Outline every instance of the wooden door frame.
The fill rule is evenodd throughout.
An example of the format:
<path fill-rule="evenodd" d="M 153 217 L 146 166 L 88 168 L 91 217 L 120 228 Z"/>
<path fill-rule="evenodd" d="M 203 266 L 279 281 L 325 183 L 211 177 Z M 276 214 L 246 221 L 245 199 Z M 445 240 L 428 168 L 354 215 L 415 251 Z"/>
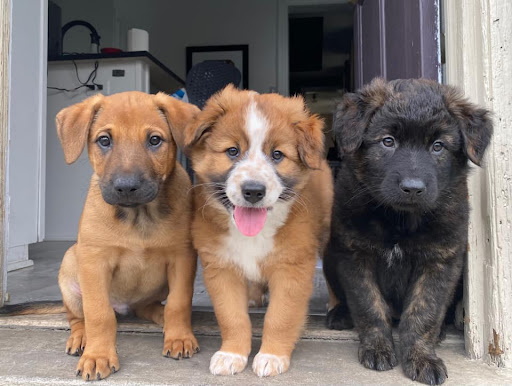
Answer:
<path fill-rule="evenodd" d="M 9 69 L 10 35 L 11 0 L 0 0 L 0 308 L 3 304 L 5 299 L 6 287 L 6 269 L 4 269 L 6 264 L 7 241 L 6 234 L 7 227 L 6 224 L 6 181 L 8 138 L 9 85 Z"/>
<path fill-rule="evenodd" d="M 512 367 L 512 240 L 510 236 L 512 219 L 512 169 L 510 165 L 512 157 L 512 145 L 510 131 L 512 124 L 512 114 L 509 103 L 512 98 L 512 92 L 508 84 L 512 70 L 512 27 L 509 22 L 512 18 L 512 5 L 509 0 L 464 0 L 458 1 L 444 0 L 443 5 L 445 20 L 446 76 L 447 83 L 459 86 L 469 98 L 493 111 L 494 136 L 487 153 L 484 168 L 475 168 L 469 181 L 471 213 L 470 221 L 468 262 L 465 271 L 465 340 L 467 354 L 474 359 L 481 359 L 499 366 Z"/>
<path fill-rule="evenodd" d="M 400 78 L 415 78 L 420 77 L 441 81 L 441 60 L 439 0 L 432 1 L 410 0 L 393 1 L 383 0 L 374 0 L 365 2 L 357 2 L 354 14 L 354 86 L 357 90 L 376 76 L 381 76 L 389 80 Z M 401 56 L 400 60 L 395 59 Z"/>

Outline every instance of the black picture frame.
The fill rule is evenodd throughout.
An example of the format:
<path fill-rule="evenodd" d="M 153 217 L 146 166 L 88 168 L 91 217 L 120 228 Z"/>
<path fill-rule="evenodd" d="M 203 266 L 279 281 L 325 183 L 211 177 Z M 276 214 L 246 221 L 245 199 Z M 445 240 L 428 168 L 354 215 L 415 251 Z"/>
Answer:
<path fill-rule="evenodd" d="M 241 68 L 242 76 L 242 89 L 249 89 L 249 45 L 217 45 L 215 46 L 192 46 L 186 47 L 186 71 L 188 75 L 188 73 L 194 63 L 194 58 L 195 54 L 215 52 L 236 51 L 241 52 L 242 56 L 242 70 Z M 208 58 L 214 60 L 222 60 L 227 58 L 217 57 L 219 58 Z"/>

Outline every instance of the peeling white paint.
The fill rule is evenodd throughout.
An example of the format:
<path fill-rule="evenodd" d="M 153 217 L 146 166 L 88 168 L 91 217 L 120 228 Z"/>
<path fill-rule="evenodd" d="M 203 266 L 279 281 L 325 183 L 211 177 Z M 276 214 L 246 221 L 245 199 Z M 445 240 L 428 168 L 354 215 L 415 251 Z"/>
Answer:
<path fill-rule="evenodd" d="M 471 358 L 484 358 L 487 362 L 512 368 L 512 212 L 510 201 L 512 194 L 512 164 L 509 160 L 512 156 L 512 90 L 510 83 L 512 76 L 512 2 L 508 0 L 464 0 L 458 1 L 444 0 L 444 9 L 446 17 L 446 66 L 448 83 L 458 85 L 471 100 L 493 110 L 495 134 L 487 154 L 484 169 L 475 170 L 470 180 L 470 201 L 472 209 L 469 233 L 470 248 L 465 279 L 466 348 Z M 499 337 L 501 355 L 489 355 L 489 346 L 495 344 L 493 328 Z"/>

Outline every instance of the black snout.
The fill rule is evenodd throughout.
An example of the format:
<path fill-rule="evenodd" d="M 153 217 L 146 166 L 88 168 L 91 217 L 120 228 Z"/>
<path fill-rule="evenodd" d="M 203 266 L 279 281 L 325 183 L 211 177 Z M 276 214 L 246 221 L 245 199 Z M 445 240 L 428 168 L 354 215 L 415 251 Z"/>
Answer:
<path fill-rule="evenodd" d="M 148 203 L 155 199 L 158 193 L 159 187 L 158 181 L 146 178 L 140 173 L 122 173 L 111 176 L 107 181 L 102 181 L 100 184 L 101 192 L 103 197 L 106 202 L 112 205 L 118 205 L 126 207 L 132 207 Z"/>
<path fill-rule="evenodd" d="M 414 196 L 419 196 L 425 193 L 426 189 L 425 183 L 420 179 L 406 178 L 405 178 L 400 182 L 399 186 L 403 194 Z"/>
<path fill-rule="evenodd" d="M 245 200 L 253 204 L 254 204 L 260 201 L 265 197 L 266 191 L 266 186 L 258 182 L 251 181 L 243 184 L 242 187 L 242 193 Z"/>
<path fill-rule="evenodd" d="M 128 195 L 134 193 L 141 188 L 142 184 L 142 178 L 137 175 L 125 175 L 123 176 L 119 176 L 115 177 L 112 181 L 114 189 L 120 194 L 124 194 Z"/>

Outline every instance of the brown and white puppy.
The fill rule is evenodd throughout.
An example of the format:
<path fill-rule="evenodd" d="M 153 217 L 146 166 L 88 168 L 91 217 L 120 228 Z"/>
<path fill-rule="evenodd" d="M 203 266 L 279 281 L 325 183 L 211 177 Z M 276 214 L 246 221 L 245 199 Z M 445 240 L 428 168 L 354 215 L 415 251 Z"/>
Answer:
<path fill-rule="evenodd" d="M 97 95 L 62 110 L 57 116 L 57 128 L 67 163 L 73 163 L 80 155 L 87 142 L 90 162 L 94 171 L 79 226 L 78 241 L 65 254 L 59 274 L 59 283 L 72 333 L 66 345 L 66 352 L 71 355 L 81 355 L 76 372 L 86 380 L 101 379 L 120 369 L 116 348 L 116 319 L 114 311 L 122 313 L 132 310 L 138 315 L 163 326 L 164 338 L 163 355 L 177 359 L 191 357 L 199 348 L 191 329 L 191 305 L 196 264 L 196 255 L 192 246 L 190 232 L 192 198 L 189 192 L 191 184 L 186 172 L 176 161 L 176 144 L 173 138 L 174 130 L 182 130 L 198 111 L 196 107 L 176 100 L 164 94 L 150 95 L 138 92 L 127 92 L 106 97 Z M 167 299 L 165 307 L 160 303 Z"/>
<path fill-rule="evenodd" d="M 253 371 L 259 376 L 275 375 L 287 371 L 290 363 L 290 357 L 305 321 L 310 296 L 312 291 L 316 257 L 322 252 L 328 237 L 333 192 L 331 172 L 323 156 L 323 121 L 308 112 L 301 97 L 286 98 L 276 94 L 259 95 L 255 92 L 238 90 L 229 86 L 209 100 L 202 111 L 183 133 L 184 148 L 191 158 L 198 182 L 195 192 L 195 212 L 192 229 L 194 244 L 199 253 L 203 268 L 204 280 L 212 300 L 222 335 L 222 347 L 211 359 L 210 373 L 221 375 L 235 374 L 245 369 L 251 348 L 251 325 L 248 313 L 248 281 L 268 284 L 270 300 L 265 321 L 261 347 L 253 362 Z"/>

